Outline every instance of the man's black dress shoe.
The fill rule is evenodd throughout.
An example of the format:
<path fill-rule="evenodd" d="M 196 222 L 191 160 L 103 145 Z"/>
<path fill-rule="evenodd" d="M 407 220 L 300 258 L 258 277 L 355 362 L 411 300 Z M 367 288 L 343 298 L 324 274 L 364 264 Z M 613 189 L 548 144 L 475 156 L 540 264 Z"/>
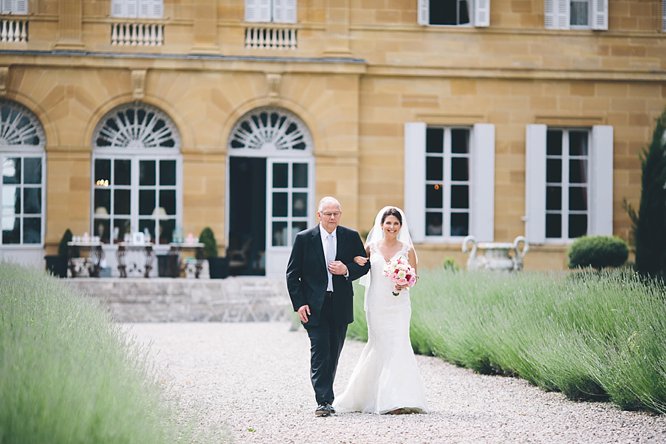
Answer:
<path fill-rule="evenodd" d="M 326 417 L 331 415 L 331 411 L 328 406 L 327 404 L 319 404 L 316 409 L 315 412 L 315 416 L 318 417 Z"/>

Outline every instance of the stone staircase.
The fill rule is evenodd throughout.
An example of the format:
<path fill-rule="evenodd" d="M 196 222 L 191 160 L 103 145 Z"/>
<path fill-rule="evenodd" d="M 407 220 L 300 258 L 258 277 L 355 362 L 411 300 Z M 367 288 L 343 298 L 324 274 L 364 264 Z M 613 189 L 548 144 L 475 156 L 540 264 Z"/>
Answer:
<path fill-rule="evenodd" d="M 284 280 L 261 277 L 247 277 L 243 276 L 217 280 L 204 279 L 140 278 L 94 278 L 66 279 L 68 284 L 85 295 L 99 301 L 108 308 L 114 320 L 121 322 L 246 322 L 291 321 L 293 312 Z"/>

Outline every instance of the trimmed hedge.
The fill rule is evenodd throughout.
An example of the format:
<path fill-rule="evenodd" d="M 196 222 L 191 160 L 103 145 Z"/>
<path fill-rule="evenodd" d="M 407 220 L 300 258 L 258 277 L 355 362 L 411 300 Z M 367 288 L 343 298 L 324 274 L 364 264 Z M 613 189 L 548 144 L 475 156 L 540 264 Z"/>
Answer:
<path fill-rule="evenodd" d="M 626 242 L 618 237 L 608 236 L 584 236 L 574 241 L 569 250 L 569 268 L 580 268 L 591 267 L 598 270 L 608 267 L 617 267 L 622 265 L 627 261 L 628 255 L 628 248 Z"/>

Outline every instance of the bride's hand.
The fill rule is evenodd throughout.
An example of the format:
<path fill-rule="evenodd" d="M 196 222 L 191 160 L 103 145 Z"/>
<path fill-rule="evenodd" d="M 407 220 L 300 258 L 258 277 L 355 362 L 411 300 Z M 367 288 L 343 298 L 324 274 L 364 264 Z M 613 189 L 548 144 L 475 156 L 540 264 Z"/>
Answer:
<path fill-rule="evenodd" d="M 361 256 L 358 256 L 354 257 L 354 262 L 359 265 L 362 266 L 363 266 L 367 263 L 368 259 L 368 258 Z"/>

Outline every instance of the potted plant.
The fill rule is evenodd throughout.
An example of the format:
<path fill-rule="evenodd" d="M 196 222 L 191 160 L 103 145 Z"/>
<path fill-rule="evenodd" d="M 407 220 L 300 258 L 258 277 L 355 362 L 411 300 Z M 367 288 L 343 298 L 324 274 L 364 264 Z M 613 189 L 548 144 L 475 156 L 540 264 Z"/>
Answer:
<path fill-rule="evenodd" d="M 58 246 L 58 255 L 45 255 L 46 269 L 50 274 L 62 278 L 67 278 L 67 273 L 69 253 L 69 248 L 68 243 L 72 241 L 73 234 L 70 229 L 66 229 L 62 237 Z"/>
<path fill-rule="evenodd" d="M 204 258 L 208 260 L 209 266 L 210 279 L 222 279 L 228 277 L 228 264 L 225 257 L 218 257 L 218 248 L 216 239 L 211 227 L 205 227 L 201 232 L 199 236 L 199 241 L 204 245 L 203 250 Z"/>

